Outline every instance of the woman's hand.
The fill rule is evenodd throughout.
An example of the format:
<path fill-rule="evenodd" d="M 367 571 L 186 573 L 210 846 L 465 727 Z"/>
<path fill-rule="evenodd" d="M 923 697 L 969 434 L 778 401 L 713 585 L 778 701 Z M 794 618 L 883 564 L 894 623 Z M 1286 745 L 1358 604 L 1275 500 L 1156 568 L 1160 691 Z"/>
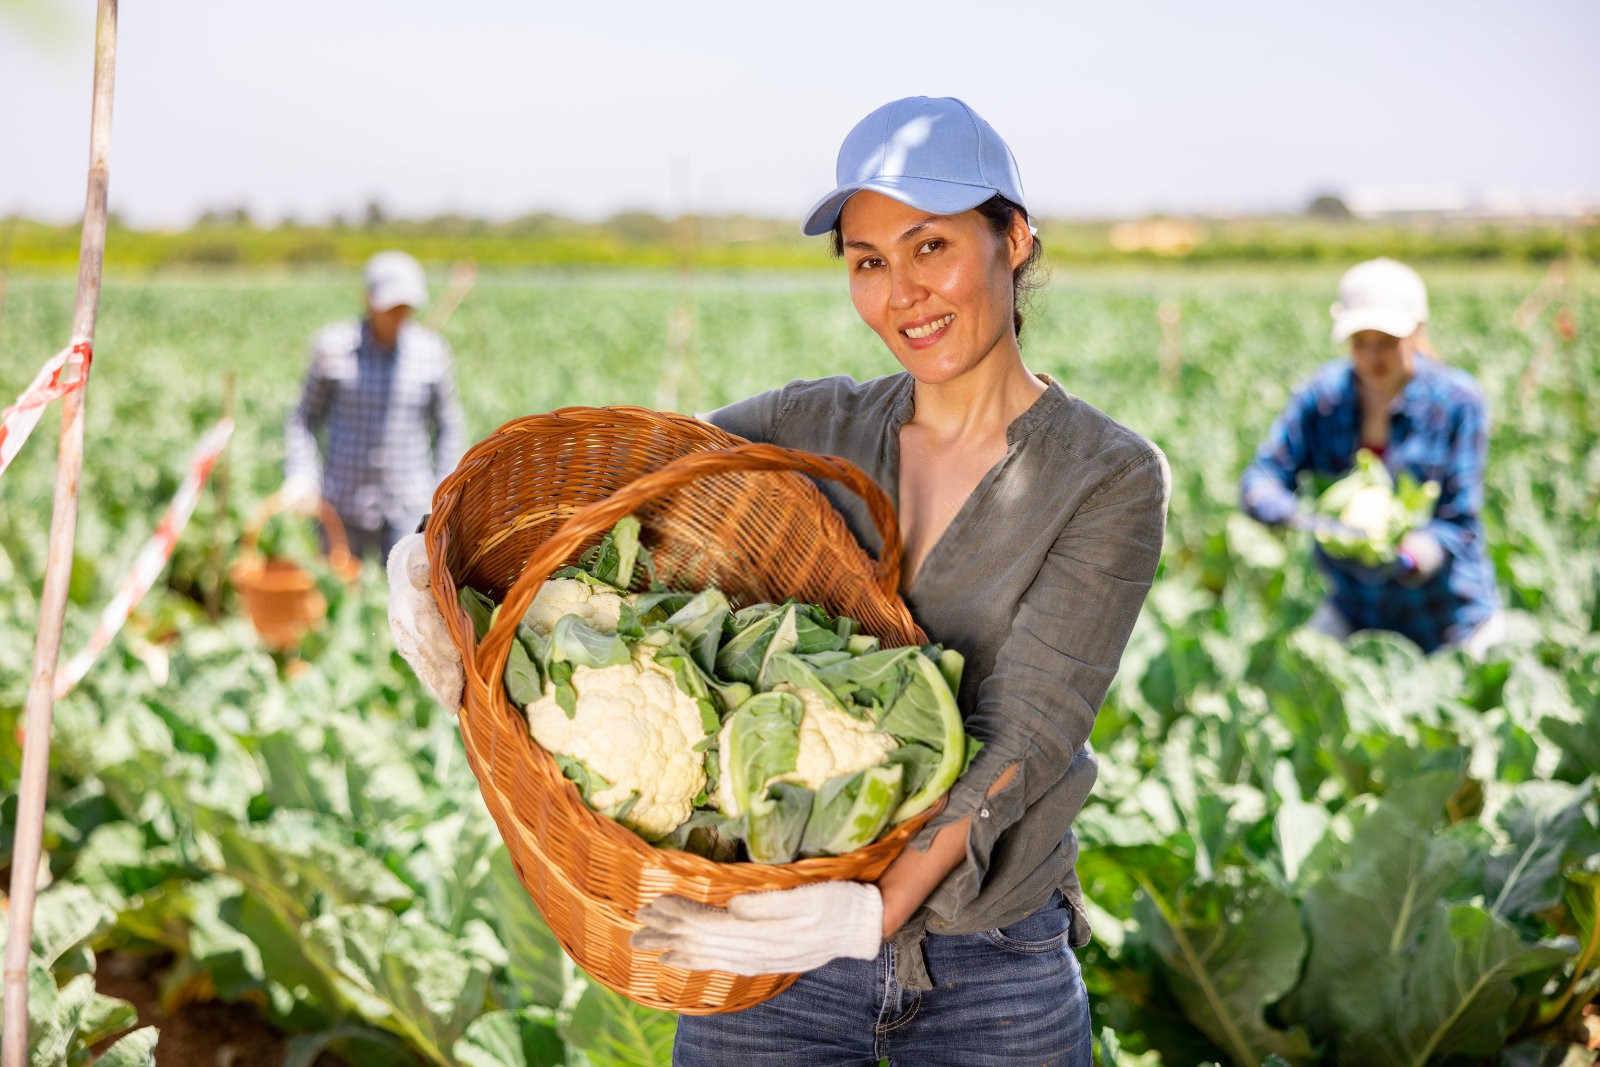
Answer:
<path fill-rule="evenodd" d="M 633 948 L 661 952 L 664 964 L 691 970 L 716 970 L 745 975 L 806 972 L 837 958 L 872 959 L 882 944 L 883 904 L 877 887 L 845 880 L 809 884 L 794 889 L 743 894 L 732 898 L 726 910 L 664 894 L 649 903 L 637 915 L 643 926 L 631 938 Z"/>
<path fill-rule="evenodd" d="M 396 648 L 423 684 L 444 707 L 454 712 L 460 709 L 464 680 L 462 662 L 429 587 L 429 566 L 423 534 L 415 533 L 401 538 L 390 553 L 387 564 L 389 587 L 388 609 L 392 636 Z"/>
<path fill-rule="evenodd" d="M 1444 551 L 1437 538 L 1424 529 L 1413 529 L 1404 534 L 1398 546 L 1398 558 L 1405 576 L 1401 579 L 1411 584 L 1419 584 L 1436 574 L 1444 564 Z"/>

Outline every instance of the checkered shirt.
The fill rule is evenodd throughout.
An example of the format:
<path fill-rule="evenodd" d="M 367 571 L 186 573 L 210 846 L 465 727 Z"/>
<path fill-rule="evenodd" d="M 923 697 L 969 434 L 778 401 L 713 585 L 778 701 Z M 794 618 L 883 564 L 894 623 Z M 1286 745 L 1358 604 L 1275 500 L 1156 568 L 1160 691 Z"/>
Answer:
<path fill-rule="evenodd" d="M 427 510 L 435 484 L 456 464 L 463 449 L 463 419 L 454 384 L 450 348 L 438 334 L 412 322 L 403 325 L 393 350 L 380 349 L 364 321 L 350 321 L 323 328 L 312 339 L 310 363 L 299 402 L 286 419 L 286 474 L 318 483 L 345 523 L 359 530 L 381 530 L 385 524 L 409 530 Z"/>
<path fill-rule="evenodd" d="M 1488 420 L 1481 392 L 1470 375 L 1419 355 L 1413 376 L 1390 408 L 1390 440 L 1382 459 L 1392 474 L 1405 470 L 1420 481 L 1435 480 L 1442 486 L 1433 519 L 1423 528 L 1440 543 L 1446 557 L 1440 570 L 1419 585 L 1406 585 L 1316 551 L 1318 563 L 1331 582 L 1333 603 L 1354 629 L 1385 629 L 1404 634 L 1426 651 L 1462 641 L 1497 609 L 1498 599 L 1492 567 L 1486 556 L 1481 518 Z M 1350 471 L 1359 447 L 1360 417 L 1358 388 L 1350 360 L 1340 359 L 1327 363 L 1291 398 L 1241 479 L 1241 507 L 1256 520 L 1275 525 L 1287 522 L 1297 509 L 1295 490 L 1302 475 L 1331 479 Z"/>

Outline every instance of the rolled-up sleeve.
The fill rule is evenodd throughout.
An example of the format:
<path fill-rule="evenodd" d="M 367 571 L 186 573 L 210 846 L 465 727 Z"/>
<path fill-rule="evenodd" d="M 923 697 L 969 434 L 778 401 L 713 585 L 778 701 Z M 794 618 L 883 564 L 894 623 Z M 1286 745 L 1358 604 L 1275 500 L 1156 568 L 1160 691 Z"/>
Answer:
<path fill-rule="evenodd" d="M 971 818 L 966 859 L 939 886 L 926 904 L 936 914 L 949 917 L 978 896 L 997 840 L 1064 777 L 1085 745 L 1160 560 L 1171 478 L 1164 455 L 1149 445 L 1089 495 L 1057 536 L 1039 572 L 1022 597 L 1009 632 L 966 720 L 967 730 L 984 745 L 969 769 L 951 789 L 946 806 L 919 834 L 912 847 L 926 849 L 941 828 Z M 1041 863 L 1070 827 L 1062 825 L 1037 841 L 1014 842 L 1010 849 L 1037 849 Z M 995 788 L 1009 768 L 1016 770 L 1003 787 Z"/>
<path fill-rule="evenodd" d="M 1315 399 L 1308 390 L 1295 396 L 1275 420 L 1267 436 L 1241 478 L 1240 507 L 1254 519 L 1269 525 L 1280 525 L 1289 521 L 1297 511 L 1295 491 L 1299 474 L 1308 468 L 1309 444 L 1308 421 L 1315 416 Z"/>
<path fill-rule="evenodd" d="M 288 413 L 285 420 L 285 476 L 287 480 L 300 480 L 319 485 L 321 481 L 321 461 L 317 438 L 327 416 L 334 388 L 324 369 L 325 354 L 314 340 L 299 402 Z"/>

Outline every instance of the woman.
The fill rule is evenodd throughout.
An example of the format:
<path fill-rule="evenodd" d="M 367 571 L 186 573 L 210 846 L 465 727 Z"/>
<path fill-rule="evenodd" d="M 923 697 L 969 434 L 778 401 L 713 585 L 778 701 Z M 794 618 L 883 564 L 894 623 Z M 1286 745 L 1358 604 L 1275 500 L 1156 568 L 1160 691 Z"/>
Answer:
<path fill-rule="evenodd" d="M 1160 558 L 1169 476 L 1156 447 L 1024 366 L 1018 343 L 1017 291 L 1039 253 L 1010 149 L 994 130 L 957 99 L 910 98 L 884 105 L 852 129 L 838 154 L 838 187 L 816 205 L 804 226 L 808 235 L 833 234 L 858 312 L 905 370 L 861 384 L 847 378 L 800 381 L 713 412 L 709 421 L 744 437 L 849 458 L 896 500 L 906 550 L 901 592 L 930 638 L 963 652 L 967 666 L 960 696 L 968 730 L 985 744 L 936 815 L 874 885 L 832 882 L 735 898 L 726 911 L 664 896 L 643 910 L 635 944 L 683 967 L 749 973 L 806 972 L 788 991 L 743 1012 L 680 1019 L 674 1058 L 678 1064 L 913 1063 L 1087 1065 L 1091 1062 L 1088 999 L 1072 949 L 1087 943 L 1071 824 L 1096 776 L 1087 737 Z M 442 625 L 425 593 L 425 557 L 404 544 L 390 562 L 397 646 L 417 663 L 436 652 Z M 862 504 L 829 485 L 830 496 L 869 550 L 878 545 Z"/>
<path fill-rule="evenodd" d="M 1242 477 L 1241 502 L 1247 513 L 1264 523 L 1318 531 L 1331 523 L 1298 507 L 1294 494 L 1301 473 L 1336 477 L 1350 470 L 1361 448 L 1378 455 L 1391 473 L 1407 472 L 1419 482 L 1435 481 L 1441 489 L 1431 522 L 1403 534 L 1393 561 L 1377 568 L 1331 555 L 1319 545 L 1315 555 L 1333 588 L 1308 625 L 1339 640 L 1360 629 L 1386 629 L 1405 635 L 1427 652 L 1458 644 L 1476 657 L 1504 634 L 1492 569 L 1485 554 L 1481 513 L 1488 422 L 1481 393 L 1470 375 L 1430 359 L 1426 340 L 1427 296 L 1421 277 L 1400 262 L 1381 258 L 1353 266 L 1341 279 L 1332 312 L 1334 341 L 1349 344 L 1350 357 L 1325 364 L 1291 399 Z"/>

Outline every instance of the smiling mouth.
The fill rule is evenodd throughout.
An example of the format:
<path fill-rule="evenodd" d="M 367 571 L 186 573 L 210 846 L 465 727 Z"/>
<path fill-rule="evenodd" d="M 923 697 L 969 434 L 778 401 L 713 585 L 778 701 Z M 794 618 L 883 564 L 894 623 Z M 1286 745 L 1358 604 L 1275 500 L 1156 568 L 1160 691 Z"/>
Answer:
<path fill-rule="evenodd" d="M 912 339 L 922 339 L 933 335 L 948 326 L 955 319 L 956 315 L 952 313 L 917 327 L 913 327 L 902 330 L 905 336 Z"/>

